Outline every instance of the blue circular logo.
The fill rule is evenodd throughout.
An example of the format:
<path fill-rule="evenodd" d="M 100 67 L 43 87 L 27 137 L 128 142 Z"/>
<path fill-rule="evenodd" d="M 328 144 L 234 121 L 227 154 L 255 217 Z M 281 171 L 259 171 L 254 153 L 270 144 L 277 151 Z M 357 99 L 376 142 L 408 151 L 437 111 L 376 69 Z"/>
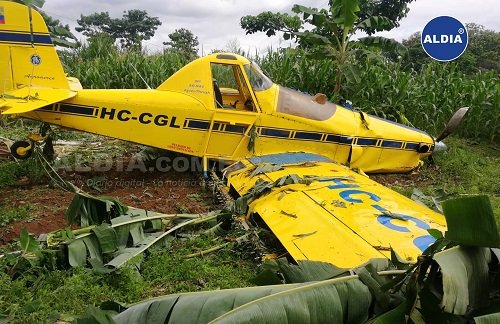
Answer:
<path fill-rule="evenodd" d="M 41 64 L 41 57 L 39 55 L 35 54 L 34 54 L 30 56 L 30 62 L 34 65 L 36 66 Z"/>
<path fill-rule="evenodd" d="M 439 61 L 450 61 L 459 57 L 465 50 L 468 43 L 468 35 L 465 26 L 455 18 L 447 16 L 441 16 L 433 19 L 427 23 L 422 32 L 421 41 L 424 51 L 432 58 Z"/>

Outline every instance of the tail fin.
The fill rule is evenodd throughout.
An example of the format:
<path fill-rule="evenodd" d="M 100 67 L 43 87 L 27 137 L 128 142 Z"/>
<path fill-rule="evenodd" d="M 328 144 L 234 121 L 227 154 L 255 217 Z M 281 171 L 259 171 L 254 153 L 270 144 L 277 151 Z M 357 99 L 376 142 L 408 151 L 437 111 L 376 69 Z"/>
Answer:
<path fill-rule="evenodd" d="M 0 96 L 11 93 L 23 88 L 35 88 L 70 89 L 70 87 L 45 23 L 41 15 L 34 9 L 14 2 L 0 1 Z"/>

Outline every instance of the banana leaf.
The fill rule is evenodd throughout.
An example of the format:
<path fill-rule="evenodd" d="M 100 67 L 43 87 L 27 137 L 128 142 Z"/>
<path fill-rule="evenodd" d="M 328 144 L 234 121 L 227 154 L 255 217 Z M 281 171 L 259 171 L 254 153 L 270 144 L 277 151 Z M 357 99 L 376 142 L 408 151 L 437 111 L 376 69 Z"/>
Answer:
<path fill-rule="evenodd" d="M 118 323 L 206 323 L 212 321 L 216 323 L 232 322 L 236 323 L 265 322 L 273 323 L 280 322 L 294 322 L 298 323 L 309 322 L 340 322 L 363 323 L 368 317 L 372 297 L 367 287 L 354 276 L 320 282 L 244 288 L 206 292 L 191 293 L 171 295 L 147 301 L 132 306 L 112 319 Z"/>
<path fill-rule="evenodd" d="M 494 314 L 490 314 L 477 317 L 474 317 L 474 320 L 476 324 L 495 324 L 500 323 L 500 313 L 492 313 Z"/>
<path fill-rule="evenodd" d="M 81 234 L 66 242 L 68 249 L 68 262 L 73 267 L 81 266 L 85 267 L 88 261 L 93 266 L 101 267 L 104 265 L 109 269 L 114 270 L 124 265 L 128 261 L 146 250 L 156 244 L 168 242 L 173 239 L 171 234 L 182 227 L 198 223 L 202 220 L 207 220 L 215 218 L 219 215 L 218 211 L 212 212 L 205 214 L 182 214 L 168 215 L 137 209 L 130 209 L 127 214 L 113 219 L 111 225 L 105 224 L 89 228 L 89 232 Z M 150 233 L 144 232 L 147 230 L 154 230 L 159 227 L 156 221 L 160 221 L 166 218 L 177 218 L 184 221 L 166 231 L 162 231 Z"/>
<path fill-rule="evenodd" d="M 484 195 L 480 196 L 476 196 L 464 197 L 447 200 L 442 203 L 443 211 L 447 221 L 448 228 L 444 237 L 461 245 L 487 247 L 495 248 L 500 246 L 500 237 L 497 226 L 492 207 L 488 197 Z"/>
<path fill-rule="evenodd" d="M 458 246 L 435 254 L 434 259 L 440 267 L 442 275 L 443 284 L 443 298 L 440 305 L 444 307 L 444 311 L 450 313 L 458 315 L 464 315 L 471 309 L 487 306 L 489 302 L 489 267 L 488 265 L 491 260 L 491 254 L 490 249 L 478 247 L 464 247 Z"/>
<path fill-rule="evenodd" d="M 71 224 L 77 224 L 82 227 L 86 227 L 90 225 L 97 225 L 104 222 L 108 222 L 113 218 L 127 213 L 128 207 L 120 202 L 116 197 L 95 197 L 81 191 L 77 191 L 73 200 L 67 210 L 64 217 Z"/>

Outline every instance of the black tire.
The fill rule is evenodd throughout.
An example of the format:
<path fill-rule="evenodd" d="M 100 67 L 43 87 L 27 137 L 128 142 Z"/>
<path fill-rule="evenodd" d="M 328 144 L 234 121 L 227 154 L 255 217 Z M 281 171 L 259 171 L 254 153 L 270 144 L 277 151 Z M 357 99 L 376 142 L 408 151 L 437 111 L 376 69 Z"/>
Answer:
<path fill-rule="evenodd" d="M 27 148 L 31 146 L 30 142 L 24 141 L 16 141 L 11 145 L 10 149 L 12 156 L 13 156 L 17 159 L 24 160 L 29 158 L 32 154 L 33 150 L 32 148 L 22 154 L 17 150 L 20 148 Z"/>

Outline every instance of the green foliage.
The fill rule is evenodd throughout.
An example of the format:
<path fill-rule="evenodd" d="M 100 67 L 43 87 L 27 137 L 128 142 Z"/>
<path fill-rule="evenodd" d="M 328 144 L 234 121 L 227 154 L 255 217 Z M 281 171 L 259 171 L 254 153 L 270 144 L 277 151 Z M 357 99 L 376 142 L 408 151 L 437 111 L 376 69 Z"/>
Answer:
<path fill-rule="evenodd" d="M 271 76 L 274 82 L 300 91 L 312 94 L 321 93 L 330 93 L 335 83 L 335 71 L 337 67 L 336 62 L 329 60 L 314 60 L 308 57 L 306 51 L 302 49 L 285 48 L 274 52 L 269 50 L 264 56 L 252 58 Z"/>
<path fill-rule="evenodd" d="M 291 16 L 286 13 L 274 13 L 267 11 L 268 12 L 263 12 L 256 16 L 247 15 L 242 17 L 240 20 L 240 25 L 246 32 L 246 34 L 252 34 L 258 32 L 265 32 L 268 37 L 276 35 L 276 32 L 281 31 L 289 33 L 298 32 L 302 26 L 302 22 L 298 16 Z"/>
<path fill-rule="evenodd" d="M 100 36 L 95 38 L 89 44 L 83 44 L 81 48 L 61 56 L 61 60 L 66 67 L 66 72 L 70 75 L 79 79 L 84 88 L 111 89 L 140 88 L 146 88 L 146 85 L 135 71 L 133 67 L 135 67 L 145 80 L 152 88 L 156 88 L 170 76 L 189 62 L 182 54 L 176 52 L 168 51 L 151 55 L 134 51 L 125 51 L 117 49 L 107 36 Z"/>
<path fill-rule="evenodd" d="M 348 82 L 344 88 L 343 97 L 348 98 L 354 103 L 354 107 L 358 108 L 381 117 L 405 123 L 409 120 L 415 127 L 425 130 L 431 134 L 438 134 L 456 110 L 460 107 L 469 106 L 470 110 L 460 126 L 459 131 L 465 136 L 477 138 L 481 137 L 493 140 L 500 137 L 500 89 L 499 76 L 494 72 L 484 73 L 480 72 L 472 76 L 468 76 L 460 71 L 456 63 L 431 62 L 423 66 L 421 71 L 403 71 L 398 63 L 392 63 L 388 62 L 381 64 L 368 59 L 358 65 L 363 82 Z"/>
<path fill-rule="evenodd" d="M 360 10 L 357 14 L 361 22 L 371 17 L 377 16 L 381 16 L 385 17 L 391 21 L 393 25 L 391 29 L 399 26 L 399 21 L 406 16 L 409 11 L 408 5 L 415 0 L 394 0 L 388 1 L 366 0 L 359 0 L 359 6 Z M 364 30 L 370 35 L 377 31 L 382 31 L 374 26 L 369 26 Z"/>
<path fill-rule="evenodd" d="M 80 26 L 75 28 L 76 31 L 81 32 L 85 35 L 92 38 L 103 33 L 109 35 L 114 39 L 118 39 L 123 47 L 128 49 L 141 50 L 142 46 L 141 44 L 142 40 L 147 40 L 154 36 L 156 29 L 161 25 L 161 21 L 156 17 L 149 17 L 147 12 L 143 10 L 134 9 L 125 11 L 122 18 L 111 18 L 108 12 L 95 13 L 87 16 L 81 15 L 77 22 Z"/>
<path fill-rule="evenodd" d="M 0 163 L 0 188 L 16 185 L 20 177 L 25 177 L 33 181 L 38 181 L 44 177 L 45 173 L 38 160 L 36 159 L 29 159 L 22 161 L 6 161 Z"/>
<path fill-rule="evenodd" d="M 215 240 L 211 237 L 201 236 L 187 240 L 177 240 L 171 247 L 157 247 L 143 258 L 139 273 L 134 260 L 114 272 L 105 274 L 86 268 L 78 267 L 67 270 L 57 270 L 43 263 L 13 280 L 10 276 L 0 271 L 0 290 L 2 294 L 0 301 L 0 316 L 6 315 L 10 323 L 43 322 L 54 322 L 58 319 L 68 321 L 74 320 L 76 315 L 83 314 L 88 305 L 100 306 L 103 302 L 114 301 L 127 304 L 138 302 L 144 299 L 171 293 L 250 286 L 248 279 L 255 275 L 251 254 L 245 253 L 235 248 L 226 248 L 199 258 L 186 259 L 185 255 L 200 249 L 206 249 L 224 240 L 220 239 Z M 34 310 L 28 312 L 30 306 L 38 306 Z"/>
<path fill-rule="evenodd" d="M 26 221 L 32 219 L 32 212 L 34 208 L 31 204 L 26 204 L 16 208 L 5 207 L 0 205 L 1 210 L 0 213 L 0 227 L 3 227 L 13 222 L 20 220 L 24 220 Z"/>
<path fill-rule="evenodd" d="M 199 44 L 198 37 L 194 35 L 191 31 L 184 28 L 175 29 L 174 33 L 169 34 L 170 41 L 166 42 L 163 42 L 163 44 L 169 46 L 169 47 L 185 56 L 188 59 L 192 59 L 197 57 L 197 47 Z"/>
<path fill-rule="evenodd" d="M 342 75 L 346 65 L 350 66 L 356 62 L 353 59 L 357 42 L 351 41 L 351 37 L 359 30 L 369 31 L 382 30 L 391 30 L 394 26 L 394 22 L 388 18 L 381 16 L 371 16 L 360 22 L 357 13 L 361 10 L 358 6 L 358 1 L 334 0 L 330 2 L 330 11 L 313 9 L 298 5 L 293 6 L 294 12 L 303 14 L 303 19 L 316 27 L 316 31 L 295 32 L 294 35 L 307 43 L 314 45 L 314 57 L 331 59 L 337 61 L 337 72 L 335 78 L 334 94 L 339 94 L 341 87 Z M 365 45 L 373 47 L 377 47 L 383 50 L 401 54 L 406 51 L 405 47 L 394 40 L 382 37 L 367 36 L 358 41 Z M 319 34 L 317 30 L 325 31 Z M 355 69 L 350 70 L 356 74 Z M 356 81 L 360 78 L 353 78 Z"/>
<path fill-rule="evenodd" d="M 64 217 L 68 220 L 69 224 L 78 224 L 79 226 L 86 227 L 92 225 L 100 224 L 104 222 L 109 222 L 113 218 L 125 214 L 129 208 L 120 202 L 116 197 L 97 197 L 81 192 L 76 192 L 73 200 L 66 212 Z"/>
<path fill-rule="evenodd" d="M 388 6 L 384 3 L 366 0 L 362 2 L 363 6 L 362 19 L 357 15 L 360 11 L 359 0 L 329 0 L 330 10 L 310 8 L 300 5 L 294 5 L 292 10 L 298 14 L 303 14 L 302 20 L 279 13 L 264 12 L 256 16 L 245 16 L 240 20 L 241 27 L 251 34 L 260 31 L 265 31 L 268 36 L 272 36 L 278 31 L 284 32 L 284 39 L 297 38 L 301 44 L 313 48 L 311 56 L 317 59 L 330 59 L 337 62 L 335 80 L 334 93 L 338 95 L 340 91 L 343 72 L 348 68 L 351 73 L 345 76 L 355 76 L 355 81 L 359 80 L 356 68 L 349 68 L 354 64 L 353 57 L 356 49 L 360 43 L 372 47 L 377 47 L 383 50 L 400 54 L 405 52 L 406 48 L 394 40 L 381 37 L 365 37 L 356 42 L 350 40 L 357 31 L 365 31 L 370 35 L 377 31 L 389 30 L 395 27 L 397 21 L 406 15 L 407 9 L 406 4 L 412 0 L 398 1 L 394 6 Z M 313 30 L 298 31 L 306 23 L 314 26 Z M 388 14 L 389 18 L 382 15 L 378 16 L 374 13 Z"/>
<path fill-rule="evenodd" d="M 472 74 L 481 71 L 493 71 L 500 72 L 500 32 L 486 29 L 484 26 L 473 23 L 466 23 L 469 39 L 466 51 L 455 61 L 458 65 L 459 69 L 466 74 Z M 421 32 L 413 33 L 409 38 L 403 40 L 403 44 L 409 48 L 408 56 L 405 57 L 402 63 L 405 68 L 410 69 L 420 70 L 421 66 L 432 61 L 432 60 L 424 51 L 421 44 Z"/>

